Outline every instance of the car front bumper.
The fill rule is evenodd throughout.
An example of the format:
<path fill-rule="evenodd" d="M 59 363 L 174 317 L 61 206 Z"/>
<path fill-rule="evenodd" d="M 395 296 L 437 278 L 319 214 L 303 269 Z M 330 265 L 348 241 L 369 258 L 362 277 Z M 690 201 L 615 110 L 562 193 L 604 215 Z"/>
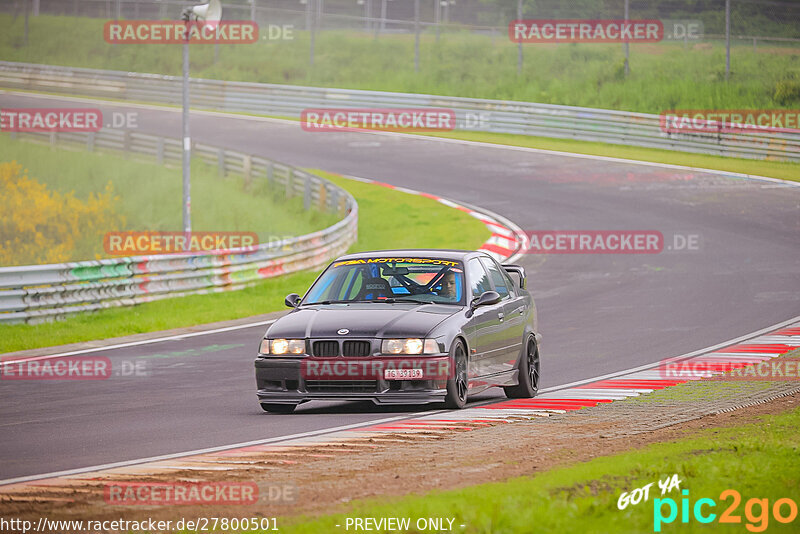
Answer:
<path fill-rule="evenodd" d="M 297 404 L 312 400 L 369 400 L 377 404 L 422 404 L 444 401 L 450 358 L 445 354 L 404 357 L 418 363 L 425 371 L 422 379 L 406 380 L 385 380 L 383 370 L 387 368 L 397 368 L 398 357 L 333 358 L 298 358 L 260 357 L 255 362 L 258 402 L 281 404 Z"/>

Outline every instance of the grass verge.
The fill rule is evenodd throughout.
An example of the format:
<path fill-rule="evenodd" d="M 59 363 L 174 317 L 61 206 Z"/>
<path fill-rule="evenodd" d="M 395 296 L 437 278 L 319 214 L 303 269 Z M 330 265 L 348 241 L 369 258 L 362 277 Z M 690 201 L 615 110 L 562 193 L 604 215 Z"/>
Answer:
<path fill-rule="evenodd" d="M 756 160 L 691 153 L 649 148 L 643 148 L 603 143 L 517 135 L 475 132 L 449 133 L 427 134 L 440 137 L 547 150 L 608 157 L 655 163 L 660 163 L 705 169 L 718 170 L 736 173 L 795 181 L 800 181 L 800 163 L 777 161 Z"/>
<path fill-rule="evenodd" d="M 604 533 L 613 532 L 751 532 L 797 532 L 800 517 L 795 513 L 792 521 L 785 524 L 776 520 L 773 507 L 779 499 L 791 499 L 797 511 L 800 473 L 795 466 L 800 440 L 800 408 L 775 415 L 761 416 L 757 422 L 729 427 L 706 428 L 685 438 L 649 445 L 644 448 L 496 483 L 476 485 L 457 490 L 439 491 L 393 499 L 379 498 L 350 502 L 344 512 L 317 517 L 287 517 L 280 521 L 282 531 L 289 533 L 344 532 L 348 518 L 409 518 L 411 527 L 402 532 L 426 532 L 416 524 L 419 518 L 443 518 L 451 521 L 455 532 L 496 534 L 526 532 Z M 679 398 L 684 394 L 692 395 L 695 384 L 685 384 L 647 395 L 655 401 Z M 628 494 L 651 483 L 648 500 L 618 508 L 623 492 Z M 731 388 L 741 388 L 742 383 L 715 382 L 700 390 L 701 395 L 714 388 L 730 393 Z M 715 514 L 710 523 L 698 521 L 694 511 L 699 499 L 711 499 L 715 504 L 705 503 L 700 511 L 704 517 Z M 671 479 L 674 474 L 680 481 L 679 487 L 662 494 L 658 482 Z M 741 523 L 720 523 L 721 515 L 727 508 Z M 780 510 L 782 518 L 791 516 L 792 505 L 784 501 Z M 736 491 L 742 500 L 734 505 L 733 497 L 722 494 L 727 490 Z M 671 506 L 668 499 L 673 499 L 676 514 L 670 522 Z"/>
<path fill-rule="evenodd" d="M 608 143 L 486 132 L 457 131 L 453 132 L 412 133 L 412 135 L 478 142 L 576 154 L 590 155 L 653 163 L 659 163 L 703 169 L 724 171 L 733 173 L 795 181 L 800 181 L 800 163 L 795 162 L 736 158 L 650 148 L 619 145 Z M 284 120 L 300 121 L 293 117 L 272 117 Z M 240 115 L 259 116 L 249 114 Z"/>
<path fill-rule="evenodd" d="M 265 280 L 241 291 L 190 296 L 143 304 L 138 306 L 105 310 L 69 318 L 59 322 L 35 325 L 0 325 L 0 353 L 49 346 L 149 332 L 245 317 L 284 309 L 283 298 L 290 292 L 303 293 L 316 276 L 316 272 L 302 272 Z M 416 196 L 373 185 L 350 180 L 332 174 L 320 173 L 353 194 L 359 205 L 359 239 L 350 252 L 391 248 L 442 248 L 475 249 L 488 239 L 490 233 L 483 224 L 469 215 L 422 196 Z"/>
<path fill-rule="evenodd" d="M 763 422 L 704 432 L 700 437 L 652 445 L 642 450 L 610 457 L 598 458 L 586 463 L 502 483 L 479 485 L 460 490 L 410 497 L 391 502 L 372 501 L 354 503 L 348 512 L 299 523 L 282 522 L 281 531 L 289 533 L 339 532 L 348 517 L 410 517 L 413 525 L 418 518 L 453 518 L 456 532 L 493 534 L 531 532 L 533 524 L 537 532 L 605 533 L 612 532 L 653 532 L 656 499 L 674 499 L 680 511 L 682 495 L 676 489 L 662 497 L 657 482 L 677 474 L 681 482 L 680 489 L 689 491 L 688 524 L 681 524 L 680 513 L 672 524 L 661 524 L 661 532 L 729 532 L 746 532 L 745 525 L 768 526 L 770 532 L 796 532 L 798 523 L 781 524 L 769 516 L 776 500 L 786 498 L 797 500 L 797 488 L 800 483 L 796 462 L 800 437 L 800 409 L 788 413 L 765 417 Z M 741 517 L 742 524 L 721 525 L 718 517 L 731 503 L 731 498 L 722 499 L 719 494 L 728 489 L 737 490 L 743 499 L 733 514 Z M 616 505 L 620 495 L 654 482 L 648 501 L 619 510 Z M 695 504 L 700 498 L 709 498 L 717 503 L 715 508 L 703 507 L 703 514 L 716 513 L 713 526 L 701 523 L 691 514 Z M 743 513 L 750 498 L 768 499 L 769 508 L 766 512 L 758 505 L 751 508 L 752 519 Z M 665 517 L 669 514 L 669 505 L 660 505 Z M 788 515 L 788 506 L 783 506 L 783 514 Z"/>
<path fill-rule="evenodd" d="M 316 35 L 315 66 L 309 67 L 309 33 L 296 30 L 293 40 L 263 41 L 253 44 L 220 46 L 217 60 L 212 45 L 194 45 L 191 60 L 192 76 L 215 79 L 419 93 L 513 100 L 656 113 L 671 109 L 762 109 L 791 108 L 796 105 L 800 89 L 797 61 L 800 50 L 795 43 L 759 46 L 755 51 L 752 46 L 737 41 L 732 48 L 732 72 L 729 80 L 725 75 L 725 47 L 720 41 L 697 43 L 685 48 L 683 43 L 669 42 L 630 45 L 630 75 L 625 74 L 623 48 L 617 44 L 579 43 L 552 45 L 524 45 L 524 70 L 517 74 L 517 45 L 504 36 L 475 35 L 468 32 L 448 32 L 438 39 L 429 32 L 421 35 L 419 72 L 414 71 L 414 35 L 404 34 L 383 35 L 376 39 L 373 35 L 355 31 L 326 30 Z M 103 41 L 103 19 L 44 15 L 31 18 L 28 45 L 24 41 L 24 22 L 2 13 L 0 22 L 6 30 L 0 36 L 0 57 L 13 61 L 177 75 L 181 72 L 181 46 L 170 45 L 113 45 Z M 71 38 L 67 47 L 61 38 L 67 31 Z M 270 58 L 266 69 L 263 58 Z"/>
<path fill-rule="evenodd" d="M 109 182 L 117 199 L 115 210 L 123 219 L 122 227 L 97 229 L 83 233 L 76 241 L 76 245 L 69 255 L 59 258 L 57 262 L 88 260 L 108 257 L 103 248 L 102 234 L 109 231 L 180 231 L 182 227 L 182 185 L 180 169 L 165 167 L 152 162 L 134 160 L 115 154 L 56 149 L 32 142 L 12 139 L 9 135 L 3 133 L 0 137 L 0 162 L 16 161 L 28 170 L 28 177 L 47 186 L 48 190 L 63 193 L 73 191 L 78 198 L 85 199 L 94 193 L 103 192 Z M 220 177 L 216 167 L 194 160 L 192 166 L 192 230 L 218 232 L 233 231 L 257 233 L 261 243 L 282 237 L 301 235 L 325 228 L 335 223 L 338 218 L 335 214 L 303 209 L 303 199 L 299 196 L 287 200 L 281 187 L 271 188 L 266 180 L 256 181 L 248 188 L 239 176 Z M 36 214 L 36 199 L 30 198 L 31 206 L 19 206 L 20 213 L 27 209 Z M 23 265 L 36 262 L 21 256 L 12 264 Z"/>

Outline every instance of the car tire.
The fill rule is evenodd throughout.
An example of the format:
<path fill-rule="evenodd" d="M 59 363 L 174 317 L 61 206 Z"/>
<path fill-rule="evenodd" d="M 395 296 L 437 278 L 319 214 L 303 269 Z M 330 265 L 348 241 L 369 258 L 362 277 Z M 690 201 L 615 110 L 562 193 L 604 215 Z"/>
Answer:
<path fill-rule="evenodd" d="M 451 349 L 451 360 L 453 367 L 453 376 L 447 380 L 447 391 L 445 399 L 445 406 L 449 409 L 463 409 L 467 403 L 468 389 L 467 356 L 466 350 L 462 341 L 456 339 Z"/>
<path fill-rule="evenodd" d="M 275 413 L 281 413 L 285 414 L 292 413 L 295 409 L 297 405 L 295 404 L 282 404 L 264 403 L 260 403 L 261 408 L 266 412 Z"/>
<path fill-rule="evenodd" d="M 533 337 L 529 337 L 524 351 L 520 356 L 520 360 L 518 369 L 519 385 L 502 388 L 508 398 L 533 398 L 537 393 L 539 388 L 540 372 L 540 360 L 537 346 Z"/>

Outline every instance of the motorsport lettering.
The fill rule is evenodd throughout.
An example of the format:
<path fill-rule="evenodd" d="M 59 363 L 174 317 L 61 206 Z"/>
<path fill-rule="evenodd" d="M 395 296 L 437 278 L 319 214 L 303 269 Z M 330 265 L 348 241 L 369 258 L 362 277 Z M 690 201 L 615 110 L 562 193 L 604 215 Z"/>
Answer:
<path fill-rule="evenodd" d="M 457 262 L 437 259 L 411 258 L 369 258 L 365 259 L 348 260 L 337 262 L 332 267 L 337 267 L 345 265 L 352 265 L 378 263 L 411 263 L 453 266 L 458 266 Z"/>

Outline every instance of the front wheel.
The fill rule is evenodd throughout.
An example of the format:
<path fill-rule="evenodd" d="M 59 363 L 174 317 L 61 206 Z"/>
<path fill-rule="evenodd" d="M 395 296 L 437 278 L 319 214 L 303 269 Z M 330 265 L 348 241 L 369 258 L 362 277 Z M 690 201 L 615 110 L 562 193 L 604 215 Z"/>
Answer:
<path fill-rule="evenodd" d="M 525 351 L 521 358 L 518 371 L 519 381 L 518 385 L 503 388 L 505 393 L 508 398 L 533 398 L 537 393 L 539 388 L 540 372 L 540 360 L 537 346 L 532 336 L 528 341 Z"/>
<path fill-rule="evenodd" d="M 453 366 L 453 376 L 447 380 L 447 391 L 445 399 L 445 406 L 449 409 L 461 409 L 465 407 L 467 400 L 468 379 L 467 366 L 467 358 L 466 351 L 463 344 L 460 340 L 456 340 L 451 350 L 452 357 L 451 362 Z"/>
<path fill-rule="evenodd" d="M 295 409 L 297 405 L 295 404 L 280 404 L 264 403 L 260 403 L 261 408 L 266 412 L 275 413 L 281 413 L 285 414 L 292 413 Z"/>

